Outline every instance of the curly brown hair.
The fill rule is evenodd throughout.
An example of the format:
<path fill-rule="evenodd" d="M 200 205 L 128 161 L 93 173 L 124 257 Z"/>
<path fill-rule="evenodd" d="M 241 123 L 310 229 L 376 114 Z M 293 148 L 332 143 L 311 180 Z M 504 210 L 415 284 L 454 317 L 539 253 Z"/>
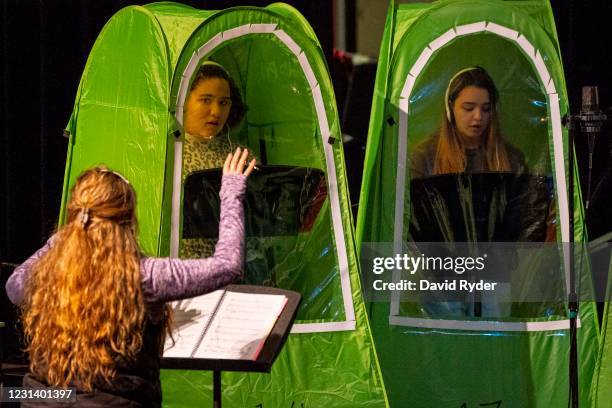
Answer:
<path fill-rule="evenodd" d="M 121 176 L 103 167 L 96 167 L 81 174 L 73 187 L 67 209 L 67 223 L 58 231 L 54 242 L 50 249 L 33 268 L 26 285 L 26 298 L 22 313 L 31 371 L 44 379 L 52 386 L 65 386 L 72 384 L 86 391 L 91 391 L 98 380 L 110 382 L 116 374 L 116 360 L 121 359 L 132 360 L 143 345 L 142 333 L 145 316 L 145 303 L 141 285 L 140 252 L 135 235 L 136 225 L 135 211 L 136 195 L 131 185 Z"/>

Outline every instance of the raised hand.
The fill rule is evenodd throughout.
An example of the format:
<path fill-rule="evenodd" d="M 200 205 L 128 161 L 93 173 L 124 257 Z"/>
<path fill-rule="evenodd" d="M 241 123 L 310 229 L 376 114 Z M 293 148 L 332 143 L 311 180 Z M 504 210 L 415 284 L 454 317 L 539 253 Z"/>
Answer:
<path fill-rule="evenodd" d="M 252 159 L 245 171 L 245 166 L 246 166 L 248 155 L 248 149 L 242 150 L 239 146 L 234 153 L 230 153 L 227 157 L 223 167 L 223 174 L 243 174 L 246 176 L 250 175 L 256 164 L 256 160 Z"/>

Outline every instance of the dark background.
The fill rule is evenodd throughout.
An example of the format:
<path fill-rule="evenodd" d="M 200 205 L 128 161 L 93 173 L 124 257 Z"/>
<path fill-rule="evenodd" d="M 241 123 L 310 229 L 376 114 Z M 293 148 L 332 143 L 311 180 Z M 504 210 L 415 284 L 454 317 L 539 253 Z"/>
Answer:
<path fill-rule="evenodd" d="M 67 1 L 2 0 L 0 5 L 2 121 L 0 141 L 0 262 L 20 263 L 38 247 L 54 229 L 59 210 L 67 144 L 62 132 L 71 112 L 78 84 L 89 52 L 102 26 L 118 9 L 139 2 L 112 0 L 102 1 L 79 0 Z M 612 27 L 608 20 L 612 12 L 612 4 L 602 0 L 552 1 L 564 65 L 572 112 L 577 113 L 580 108 L 580 90 L 583 85 L 598 85 L 602 108 L 612 106 L 612 81 L 608 74 L 612 55 L 609 49 Z M 339 107 L 344 123 L 364 123 L 367 132 L 367 118 L 351 118 L 353 110 L 342 113 L 347 87 L 347 68 L 333 54 L 333 9 L 331 1 L 286 1 L 301 11 L 317 33 L 331 68 Z M 612 188 L 610 128 L 606 127 L 596 142 L 592 208 L 587 220 L 591 238 L 596 237 L 612 230 L 612 217 L 607 216 Z M 238 5 L 264 6 L 272 1 L 182 1 L 200 8 L 223 8 Z M 348 51 L 354 51 L 354 25 L 355 1 L 348 0 Z M 586 180 L 586 141 L 578 136 L 576 141 L 581 175 Z M 346 154 L 348 172 L 360 178 L 362 161 Z M 364 91 L 371 86 L 373 69 L 363 83 Z M 358 110 L 369 113 L 369 106 L 361 106 Z M 363 97 L 363 104 L 369 105 L 371 98 Z M 356 197 L 358 193 L 354 184 L 351 196 Z M 386 7 L 386 2 L 381 0 L 381 7 Z"/>

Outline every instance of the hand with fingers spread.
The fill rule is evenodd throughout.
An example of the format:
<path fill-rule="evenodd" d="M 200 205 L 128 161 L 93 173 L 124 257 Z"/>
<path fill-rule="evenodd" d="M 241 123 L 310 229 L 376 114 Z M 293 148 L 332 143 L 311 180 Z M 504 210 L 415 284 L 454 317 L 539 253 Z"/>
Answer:
<path fill-rule="evenodd" d="M 245 176 L 249 176 L 254 168 L 256 164 L 256 160 L 252 159 L 245 170 L 246 165 L 248 157 L 248 149 L 242 150 L 239 146 L 234 153 L 230 153 L 227 157 L 223 167 L 223 174 L 244 174 Z"/>

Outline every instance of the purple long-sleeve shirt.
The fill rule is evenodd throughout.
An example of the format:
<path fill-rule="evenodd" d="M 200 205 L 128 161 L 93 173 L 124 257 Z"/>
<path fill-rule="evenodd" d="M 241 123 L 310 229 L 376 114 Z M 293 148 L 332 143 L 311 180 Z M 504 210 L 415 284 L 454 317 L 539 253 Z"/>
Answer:
<path fill-rule="evenodd" d="M 220 193 L 221 203 L 221 213 L 219 229 L 219 239 L 212 257 L 200 259 L 187 259 L 142 257 L 141 263 L 142 287 L 146 303 L 159 303 L 196 296 L 215 290 L 230 283 L 240 276 L 244 253 L 244 218 L 242 200 L 246 190 L 246 175 L 223 175 Z M 16 268 L 6 283 L 6 290 L 9 298 L 14 304 L 21 305 L 24 301 L 25 283 L 33 265 L 46 253 L 53 244 L 55 235 L 38 251 L 22 264 Z"/>

